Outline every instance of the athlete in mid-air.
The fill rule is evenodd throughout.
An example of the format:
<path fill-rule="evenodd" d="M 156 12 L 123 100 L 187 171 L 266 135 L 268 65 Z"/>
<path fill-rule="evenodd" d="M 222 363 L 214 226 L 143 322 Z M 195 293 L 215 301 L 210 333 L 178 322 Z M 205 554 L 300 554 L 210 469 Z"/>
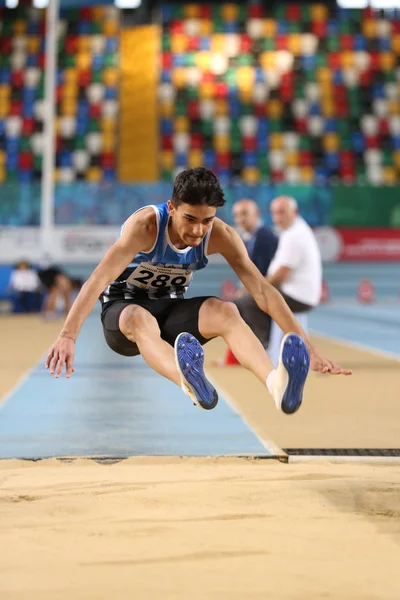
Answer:
<path fill-rule="evenodd" d="M 176 177 L 171 201 L 160 205 L 145 206 L 129 217 L 122 227 L 120 235 L 83 286 L 70 311 L 58 338 L 50 350 L 45 365 L 58 379 L 65 365 L 67 379 L 73 374 L 74 344 L 83 323 L 99 298 L 102 305 L 101 318 L 106 342 L 113 351 L 125 356 L 141 355 L 150 367 L 179 386 L 195 404 L 204 409 L 213 409 L 218 401 L 218 394 L 203 372 L 204 354 L 201 346 L 214 337 L 221 336 L 242 365 L 251 371 L 266 385 L 277 407 L 287 414 L 295 413 L 302 401 L 303 389 L 310 366 L 318 372 L 349 375 L 351 371 L 340 367 L 321 355 L 313 346 L 279 292 L 269 283 L 251 261 L 241 239 L 234 229 L 215 216 L 217 209 L 225 203 L 223 192 L 215 175 L 204 167 L 184 170 Z M 219 253 L 224 257 L 262 310 L 270 314 L 284 332 L 278 368 L 274 368 L 262 345 L 241 317 L 235 305 L 215 297 L 184 298 L 194 272 L 205 267 L 208 261 L 207 256 Z"/>

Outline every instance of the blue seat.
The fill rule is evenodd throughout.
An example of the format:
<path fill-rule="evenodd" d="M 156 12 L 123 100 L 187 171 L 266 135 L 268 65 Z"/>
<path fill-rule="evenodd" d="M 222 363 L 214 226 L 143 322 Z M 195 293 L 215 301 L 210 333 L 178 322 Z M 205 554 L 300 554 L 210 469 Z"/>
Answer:
<path fill-rule="evenodd" d="M 160 128 L 161 133 L 163 136 L 166 135 L 172 135 L 173 133 L 174 128 L 173 123 L 171 119 L 161 119 Z"/>
<path fill-rule="evenodd" d="M 187 154 L 183 152 L 181 153 L 176 153 L 176 157 L 175 158 L 177 167 L 186 167 L 188 162 L 187 155 Z"/>
<path fill-rule="evenodd" d="M 174 68 L 181 67 L 185 67 L 186 65 L 187 59 L 187 55 L 185 54 L 177 54 L 173 55 L 173 64 Z"/>
<path fill-rule="evenodd" d="M 325 122 L 325 131 L 328 132 L 336 132 L 337 130 L 337 122 L 336 120 L 332 118 L 328 118 Z"/>
<path fill-rule="evenodd" d="M 202 51 L 209 51 L 211 48 L 211 40 L 209 36 L 201 36 L 200 38 L 199 49 Z"/>
<path fill-rule="evenodd" d="M 79 21 L 78 25 L 77 30 L 78 35 L 90 35 L 92 30 L 92 24 L 90 21 L 82 20 L 84 21 Z"/>
<path fill-rule="evenodd" d="M 329 171 L 336 171 L 339 167 L 339 154 L 336 152 L 326 152 L 325 155 L 325 164 Z"/>
<path fill-rule="evenodd" d="M 114 54 L 118 52 L 118 38 L 112 37 L 108 37 L 107 39 L 106 37 L 105 50 L 105 54 Z"/>
<path fill-rule="evenodd" d="M 106 87 L 105 90 L 105 100 L 117 100 L 118 98 L 118 88 L 114 87 Z"/>
<path fill-rule="evenodd" d="M 360 153 L 364 152 L 365 148 L 365 140 L 363 134 L 360 132 L 353 132 L 351 135 L 351 143 L 353 148 L 356 153 Z"/>
<path fill-rule="evenodd" d="M 228 33 L 226 34 L 233 33 L 239 33 L 240 29 L 240 26 L 238 21 L 225 21 L 224 20 L 222 30 L 223 28 L 223 33 Z"/>
<path fill-rule="evenodd" d="M 257 166 L 257 155 L 253 152 L 248 151 L 244 151 L 243 154 L 243 165 L 246 167 L 253 167 Z"/>

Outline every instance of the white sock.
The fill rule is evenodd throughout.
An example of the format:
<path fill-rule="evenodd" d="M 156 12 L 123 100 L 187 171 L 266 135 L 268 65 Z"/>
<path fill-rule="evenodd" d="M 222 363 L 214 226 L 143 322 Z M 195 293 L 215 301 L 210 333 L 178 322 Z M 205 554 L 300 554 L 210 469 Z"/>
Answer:
<path fill-rule="evenodd" d="M 272 387 L 274 378 L 276 373 L 276 369 L 273 369 L 269 374 L 267 377 L 266 381 L 266 385 L 271 395 L 272 395 Z"/>

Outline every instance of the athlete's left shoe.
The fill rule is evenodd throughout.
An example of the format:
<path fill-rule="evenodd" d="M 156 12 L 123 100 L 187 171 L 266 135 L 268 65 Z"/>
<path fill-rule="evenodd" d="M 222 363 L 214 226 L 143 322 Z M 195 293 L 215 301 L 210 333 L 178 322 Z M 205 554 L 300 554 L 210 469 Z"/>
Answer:
<path fill-rule="evenodd" d="M 287 414 L 292 414 L 298 410 L 302 402 L 303 390 L 310 366 L 310 357 L 305 343 L 301 337 L 293 333 L 288 333 L 283 338 L 281 345 L 278 366 L 272 383 L 272 387 L 271 391 L 276 407 Z"/>
<path fill-rule="evenodd" d="M 177 336 L 174 344 L 176 364 L 181 375 L 182 383 L 182 388 L 196 405 L 205 410 L 211 410 L 217 405 L 218 399 L 218 395 L 215 389 L 205 376 L 203 368 L 204 362 L 204 353 L 200 343 L 193 335 L 183 332 Z"/>

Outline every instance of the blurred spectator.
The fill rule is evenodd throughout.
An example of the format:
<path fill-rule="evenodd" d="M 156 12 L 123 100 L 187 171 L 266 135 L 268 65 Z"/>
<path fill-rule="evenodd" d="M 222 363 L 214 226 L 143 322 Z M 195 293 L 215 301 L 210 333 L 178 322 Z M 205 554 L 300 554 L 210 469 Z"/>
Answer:
<path fill-rule="evenodd" d="M 271 229 L 263 225 L 260 219 L 259 210 L 257 204 L 253 200 L 247 199 L 243 199 L 233 204 L 233 214 L 235 223 L 242 238 L 246 246 L 249 256 L 261 273 L 265 276 L 276 251 L 278 244 L 278 239 Z M 268 345 L 271 322 L 270 316 L 260 309 L 252 296 L 242 287 L 238 291 L 234 300 L 244 321 L 246 322 L 261 342 L 266 349 Z"/>
<path fill-rule="evenodd" d="M 81 280 L 72 278 L 63 272 L 61 268 L 53 264 L 46 258 L 42 263 L 38 273 L 39 278 L 42 285 L 47 292 L 43 308 L 44 317 L 50 319 L 57 316 L 56 310 L 59 297 L 61 299 L 65 315 L 69 312 L 73 301 L 73 292 L 80 289 L 82 285 Z"/>
<path fill-rule="evenodd" d="M 9 286 L 13 303 L 13 312 L 19 313 L 38 312 L 40 311 L 42 297 L 40 291 L 40 281 L 37 273 L 28 261 L 22 260 L 15 265 L 13 270 L 10 275 Z"/>
<path fill-rule="evenodd" d="M 322 287 L 322 263 L 319 248 L 314 233 L 307 223 L 299 214 L 296 200 L 286 196 L 280 196 L 273 200 L 270 207 L 272 219 L 280 232 L 277 250 L 268 271 L 267 280 L 273 285 L 279 289 L 290 308 L 305 331 L 308 329 L 308 313 L 320 302 Z M 271 329 L 271 337 L 268 352 L 273 363 L 276 364 L 283 333 L 274 322 Z"/>

